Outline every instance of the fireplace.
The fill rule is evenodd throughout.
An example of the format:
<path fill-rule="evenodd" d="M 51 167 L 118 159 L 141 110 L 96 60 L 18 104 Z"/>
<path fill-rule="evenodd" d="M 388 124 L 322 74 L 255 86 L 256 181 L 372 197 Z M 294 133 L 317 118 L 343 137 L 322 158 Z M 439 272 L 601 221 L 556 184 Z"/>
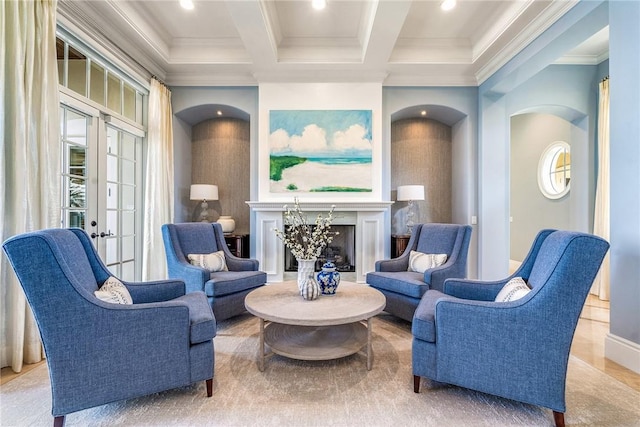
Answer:
<path fill-rule="evenodd" d="M 350 225 L 332 225 L 331 230 L 338 233 L 333 240 L 323 251 L 316 263 L 315 270 L 319 271 L 324 263 L 328 261 L 333 262 L 339 272 L 356 272 L 355 235 L 355 225 Z M 297 261 L 289 249 L 285 247 L 284 268 L 286 272 L 297 271 Z"/>
<path fill-rule="evenodd" d="M 332 228 L 337 229 L 344 240 L 338 239 L 331 243 L 324 258 L 320 259 L 315 268 L 319 269 L 326 257 L 333 257 L 333 261 L 338 260 L 339 268 L 349 268 L 349 270 L 340 270 L 353 277 L 352 281 L 365 282 L 366 273 L 375 269 L 375 262 L 388 256 L 388 249 L 390 245 L 390 236 L 388 222 L 391 201 L 330 202 L 304 201 L 300 203 L 302 210 L 312 218 L 319 213 L 324 214 L 335 206 Z M 272 202 L 248 201 L 256 220 L 252 226 L 252 241 L 255 237 L 252 256 L 259 261 L 260 270 L 265 271 L 269 282 L 279 282 L 291 279 L 292 274 L 285 271 L 294 269 L 295 261 L 282 242 L 274 233 L 274 228 L 282 229 L 284 225 L 284 202 Z M 336 227 L 347 227 L 341 230 Z"/>

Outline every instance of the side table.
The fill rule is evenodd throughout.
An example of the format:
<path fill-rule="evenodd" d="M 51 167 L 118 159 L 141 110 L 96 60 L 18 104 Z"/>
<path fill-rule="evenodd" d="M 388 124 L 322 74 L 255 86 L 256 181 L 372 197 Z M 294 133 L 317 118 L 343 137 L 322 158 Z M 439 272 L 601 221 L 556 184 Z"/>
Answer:
<path fill-rule="evenodd" d="M 225 234 L 224 237 L 228 248 L 232 254 L 238 257 L 243 258 L 249 258 L 249 234 Z"/>
<path fill-rule="evenodd" d="M 406 248 L 411 237 L 411 235 L 407 234 L 391 234 L 391 258 L 396 258 L 402 255 Z"/>

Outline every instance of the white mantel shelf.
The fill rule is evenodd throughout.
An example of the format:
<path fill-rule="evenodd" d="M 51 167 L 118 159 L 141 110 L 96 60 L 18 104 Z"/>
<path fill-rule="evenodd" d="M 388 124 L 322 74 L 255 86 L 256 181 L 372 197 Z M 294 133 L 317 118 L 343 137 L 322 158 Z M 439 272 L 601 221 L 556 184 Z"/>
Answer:
<path fill-rule="evenodd" d="M 376 260 L 384 259 L 388 216 L 393 201 L 306 201 L 299 203 L 301 210 L 307 212 L 327 212 L 335 205 L 334 212 L 344 212 L 342 218 L 338 215 L 334 217 L 337 223 L 352 224 L 356 225 L 355 247 L 356 257 L 356 281 L 365 282 L 366 273 L 374 270 Z M 293 200 L 288 202 L 276 201 L 246 201 L 255 215 L 256 257 L 259 261 L 261 270 L 266 272 L 269 282 L 283 282 L 284 266 L 284 246 L 274 233 L 274 228 L 283 229 L 285 205 L 291 209 L 294 205 Z"/>
<path fill-rule="evenodd" d="M 311 211 L 330 210 L 333 205 L 336 211 L 366 211 L 373 212 L 386 210 L 395 202 L 391 201 L 369 201 L 347 202 L 299 202 L 300 208 L 304 211 Z M 284 206 L 293 207 L 293 201 L 288 203 L 284 202 L 270 202 L 248 201 L 246 203 L 255 211 L 284 211 Z"/>

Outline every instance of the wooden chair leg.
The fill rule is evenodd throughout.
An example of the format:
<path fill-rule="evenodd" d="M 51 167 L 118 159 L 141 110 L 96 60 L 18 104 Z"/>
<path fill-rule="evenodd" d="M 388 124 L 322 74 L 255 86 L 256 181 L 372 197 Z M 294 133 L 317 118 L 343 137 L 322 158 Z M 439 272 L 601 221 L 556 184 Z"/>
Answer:
<path fill-rule="evenodd" d="M 420 389 L 420 385 L 421 377 L 416 375 L 413 376 L 414 382 L 414 391 L 415 393 L 419 393 Z"/>
<path fill-rule="evenodd" d="M 207 397 L 211 397 L 212 395 L 213 386 L 212 379 L 207 379 L 206 382 L 207 393 Z"/>
<path fill-rule="evenodd" d="M 55 416 L 54 419 L 53 426 L 56 427 L 63 427 L 65 422 L 65 417 L 64 415 L 62 416 Z"/>
<path fill-rule="evenodd" d="M 555 424 L 556 427 L 565 427 L 564 414 L 564 413 L 553 411 L 554 418 Z"/>

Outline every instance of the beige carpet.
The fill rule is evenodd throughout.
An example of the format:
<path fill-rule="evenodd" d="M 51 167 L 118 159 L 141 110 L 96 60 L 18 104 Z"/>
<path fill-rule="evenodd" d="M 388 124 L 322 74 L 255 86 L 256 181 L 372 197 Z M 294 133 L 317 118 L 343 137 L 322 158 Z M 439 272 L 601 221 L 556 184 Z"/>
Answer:
<path fill-rule="evenodd" d="M 215 338 L 216 356 L 214 396 L 206 399 L 204 383 L 132 400 L 105 405 L 67 415 L 67 426 L 133 425 L 156 426 L 499 426 L 552 426 L 552 414 L 549 410 L 450 386 L 427 390 L 424 383 L 420 394 L 413 393 L 411 367 L 411 337 L 409 324 L 385 315 L 374 320 L 374 363 L 372 371 L 367 371 L 364 356 L 356 355 L 330 362 L 307 362 L 291 360 L 276 356 L 267 361 L 265 372 L 259 372 L 255 362 L 258 343 L 258 321 L 248 315 L 219 324 L 219 335 Z M 571 357 L 568 378 L 566 423 L 572 426 L 640 426 L 640 393 L 602 373 L 576 358 Z M 47 369 L 44 365 L 2 386 L 0 393 L 0 426 L 51 426 L 50 410 L 51 401 Z"/>

